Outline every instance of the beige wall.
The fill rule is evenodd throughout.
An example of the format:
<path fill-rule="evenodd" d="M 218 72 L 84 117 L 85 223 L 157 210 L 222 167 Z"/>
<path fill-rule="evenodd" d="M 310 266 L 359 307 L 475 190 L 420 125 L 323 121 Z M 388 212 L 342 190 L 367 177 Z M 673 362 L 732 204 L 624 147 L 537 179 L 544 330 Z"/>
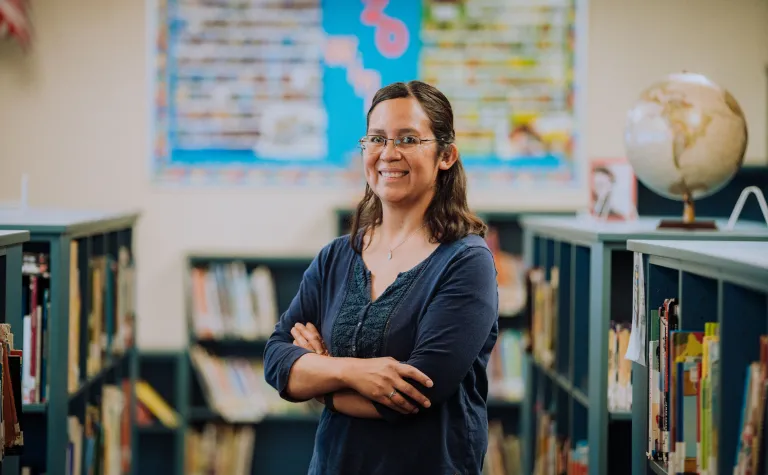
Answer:
<path fill-rule="evenodd" d="M 182 254 L 190 249 L 241 250 L 276 253 L 313 253 L 334 235 L 331 207 L 350 198 L 342 193 L 310 190 L 281 193 L 273 191 L 212 189 L 194 190 L 154 187 L 149 183 L 148 155 L 147 9 L 140 0 L 34 0 L 36 39 L 33 53 L 24 57 L 12 44 L 0 43 L 0 201 L 17 198 L 21 173 L 30 175 L 30 204 L 106 208 L 141 207 L 144 212 L 136 237 L 139 266 L 139 342 L 142 347 L 179 347 L 185 343 L 182 294 Z M 589 79 L 586 132 L 587 148 L 591 156 L 622 156 L 622 127 L 624 115 L 637 93 L 657 77 L 682 68 L 703 72 L 730 89 L 747 112 L 752 140 L 747 153 L 751 164 L 766 164 L 766 82 L 764 69 L 768 61 L 768 1 L 762 0 L 593 0 L 590 14 Z M 472 198 L 475 205 L 529 207 L 565 206 L 584 198 L 584 194 L 541 197 L 529 194 L 511 194 L 492 198 L 473 191 Z"/>

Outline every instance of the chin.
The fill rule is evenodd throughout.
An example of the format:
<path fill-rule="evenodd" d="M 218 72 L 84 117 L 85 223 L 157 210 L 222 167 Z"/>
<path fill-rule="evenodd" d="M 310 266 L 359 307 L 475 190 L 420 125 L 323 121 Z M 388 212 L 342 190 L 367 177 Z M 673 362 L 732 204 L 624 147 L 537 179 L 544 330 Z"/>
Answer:
<path fill-rule="evenodd" d="M 376 195 L 378 196 L 381 201 L 392 204 L 396 204 L 408 201 L 409 195 L 405 190 L 395 190 L 388 187 L 379 185 L 375 190 Z"/>

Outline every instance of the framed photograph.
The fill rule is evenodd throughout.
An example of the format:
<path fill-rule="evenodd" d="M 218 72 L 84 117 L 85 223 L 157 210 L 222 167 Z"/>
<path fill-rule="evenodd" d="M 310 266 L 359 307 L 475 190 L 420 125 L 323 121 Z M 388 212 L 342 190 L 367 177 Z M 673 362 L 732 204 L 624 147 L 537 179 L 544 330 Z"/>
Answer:
<path fill-rule="evenodd" d="M 625 221 L 636 219 L 637 215 L 637 181 L 630 163 L 624 158 L 610 158 L 606 159 L 594 159 L 590 161 L 589 174 L 590 200 L 590 214 L 598 219 Z"/>

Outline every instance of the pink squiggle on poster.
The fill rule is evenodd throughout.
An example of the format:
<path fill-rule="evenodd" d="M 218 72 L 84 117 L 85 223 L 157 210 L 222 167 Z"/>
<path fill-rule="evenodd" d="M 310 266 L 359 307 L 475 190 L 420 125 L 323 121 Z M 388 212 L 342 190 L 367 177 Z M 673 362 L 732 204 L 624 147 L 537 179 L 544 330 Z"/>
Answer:
<path fill-rule="evenodd" d="M 364 8 L 361 14 L 360 19 L 364 25 L 375 27 L 374 40 L 378 50 L 385 58 L 394 59 L 402 56 L 409 46 L 410 36 L 409 30 L 403 21 L 389 16 L 383 12 L 384 8 L 388 5 L 389 0 L 362 0 L 364 4 Z"/>
<path fill-rule="evenodd" d="M 347 82 L 351 85 L 356 95 L 363 99 L 364 115 L 372 101 L 373 96 L 381 86 L 381 76 L 378 71 L 364 68 L 361 55 L 358 49 L 358 39 L 353 36 L 330 36 L 326 38 L 324 55 L 326 64 L 332 67 L 340 67 L 345 69 Z"/>

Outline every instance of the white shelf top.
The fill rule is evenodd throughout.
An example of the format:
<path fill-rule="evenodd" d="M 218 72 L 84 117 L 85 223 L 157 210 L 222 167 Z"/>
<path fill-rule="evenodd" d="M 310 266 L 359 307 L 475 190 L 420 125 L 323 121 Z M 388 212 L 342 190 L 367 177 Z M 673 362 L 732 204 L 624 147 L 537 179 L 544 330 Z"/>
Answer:
<path fill-rule="evenodd" d="M 656 256 L 679 260 L 704 266 L 728 270 L 740 274 L 746 274 L 763 279 L 764 283 L 768 284 L 768 241 L 694 241 L 672 240 L 630 240 L 627 244 L 628 250 L 639 252 L 651 256 Z"/>
<path fill-rule="evenodd" d="M 727 220 L 723 219 L 714 219 L 718 230 L 656 229 L 662 219 L 678 219 L 667 217 L 641 217 L 633 221 L 610 221 L 600 220 L 588 215 L 580 216 L 555 217 L 533 216 L 521 218 L 522 225 L 538 234 L 557 239 L 586 241 L 595 242 L 608 241 L 619 242 L 631 239 L 708 240 L 731 240 L 746 239 L 755 240 L 764 239 L 768 240 L 768 224 L 748 221 L 738 221 L 732 230 L 726 230 Z M 700 221 L 708 218 L 699 217 Z"/>
<path fill-rule="evenodd" d="M 83 234 L 93 232 L 103 232 L 131 225 L 135 222 L 139 215 L 136 211 L 118 212 L 112 212 L 93 210 L 65 209 L 28 207 L 26 208 L 0 208 L 0 229 L 21 229 L 28 230 L 32 233 L 60 233 Z"/>
<path fill-rule="evenodd" d="M 8 230 L 4 231 L 0 231 L 0 248 L 3 248 L 23 243 L 29 241 L 29 232 L 25 230 Z"/>

